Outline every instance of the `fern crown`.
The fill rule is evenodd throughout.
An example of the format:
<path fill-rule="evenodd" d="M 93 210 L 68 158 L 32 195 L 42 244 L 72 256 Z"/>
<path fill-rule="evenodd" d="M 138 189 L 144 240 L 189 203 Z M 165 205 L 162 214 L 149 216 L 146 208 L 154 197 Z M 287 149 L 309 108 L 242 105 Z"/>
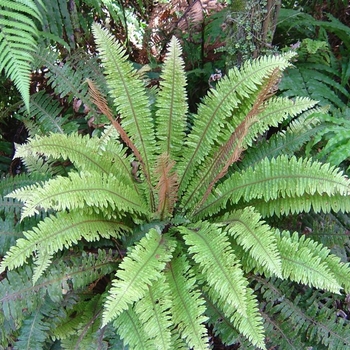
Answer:
<path fill-rule="evenodd" d="M 289 66 L 293 54 L 265 57 L 247 62 L 239 69 L 233 68 L 201 102 L 195 115 L 189 115 L 186 92 L 186 79 L 179 41 L 174 36 L 169 43 L 158 92 L 146 90 L 143 76 L 137 72 L 126 58 L 124 49 L 107 31 L 96 24 L 93 29 L 113 105 L 109 107 L 96 82 L 89 80 L 91 100 L 110 122 L 99 136 L 58 133 L 30 138 L 28 143 L 17 147 L 15 156 L 30 164 L 37 160 L 69 159 L 74 166 L 67 176 L 59 176 L 15 190 L 7 196 L 23 202 L 22 220 L 46 212 L 51 213 L 34 228 L 25 232 L 9 250 L 1 264 L 1 272 L 18 268 L 33 258 L 34 263 L 33 284 L 42 281 L 58 253 L 79 245 L 100 240 L 124 243 L 126 252 L 123 259 L 111 253 L 115 275 L 102 306 L 103 312 L 95 320 L 99 327 L 112 327 L 132 349 L 209 349 L 208 324 L 220 335 L 236 331 L 256 347 L 265 349 L 263 318 L 258 308 L 258 303 L 248 279 L 249 272 L 298 282 L 336 293 L 349 288 L 350 269 L 327 249 L 311 240 L 286 231 L 281 232 L 267 223 L 267 217 L 307 211 L 346 211 L 350 210 L 349 181 L 335 167 L 308 159 L 300 159 L 277 151 L 270 146 L 259 155 L 257 149 L 245 157 L 243 152 L 253 148 L 260 135 L 290 117 L 314 110 L 316 102 L 306 98 L 272 97 L 282 73 Z M 142 334 L 137 340 L 132 334 Z"/>

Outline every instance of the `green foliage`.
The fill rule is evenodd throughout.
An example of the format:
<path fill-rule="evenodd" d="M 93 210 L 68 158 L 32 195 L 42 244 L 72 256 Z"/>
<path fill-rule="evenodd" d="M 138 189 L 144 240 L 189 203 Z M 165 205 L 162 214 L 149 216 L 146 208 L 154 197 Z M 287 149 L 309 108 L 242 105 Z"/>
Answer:
<path fill-rule="evenodd" d="M 332 295 L 328 293 L 303 288 L 298 285 L 289 282 L 272 279 L 265 280 L 259 277 L 254 277 L 255 290 L 260 292 L 264 298 L 261 307 L 266 323 L 267 332 L 270 336 L 269 345 L 279 344 L 284 349 L 299 349 L 305 346 L 313 346 L 320 343 L 324 344 L 324 348 L 333 349 L 343 349 L 349 346 L 348 325 L 348 321 L 340 317 L 335 320 L 337 309 Z M 345 298 L 341 295 L 340 300 Z M 269 316 L 273 313 L 274 317 Z"/>
<path fill-rule="evenodd" d="M 350 98 L 350 94 L 343 85 L 337 82 L 341 80 L 341 70 L 338 69 L 337 64 L 332 56 L 330 49 L 327 43 L 323 41 L 315 41 L 308 39 L 303 39 L 298 50 L 298 61 L 293 69 L 288 70 L 281 83 L 280 88 L 284 96 L 292 97 L 299 96 L 306 96 L 319 101 L 321 105 L 330 106 L 332 110 L 336 107 L 341 109 L 345 107 Z"/>
<path fill-rule="evenodd" d="M 231 70 L 202 101 L 196 114 L 189 116 L 185 90 L 186 81 L 179 42 L 173 37 L 168 47 L 159 88 L 150 99 L 143 79 L 126 59 L 125 51 L 106 30 L 95 24 L 93 30 L 106 78 L 111 108 L 93 80 L 94 75 L 89 75 L 90 99 L 82 88 L 80 68 L 72 75 L 69 67 L 51 66 L 53 86 L 64 95 L 75 89 L 82 100 L 103 113 L 110 122 L 100 134 L 81 136 L 78 132 L 35 135 L 25 144 L 17 146 L 15 157 L 20 157 L 33 173 L 45 171 L 47 177 L 4 191 L 4 198 L 23 202 L 20 225 L 32 217 L 39 219 L 38 225 L 26 230 L 6 254 L 0 265 L 0 272 L 7 274 L 0 287 L 1 317 L 4 325 L 1 337 L 4 346 L 16 339 L 19 345 L 59 341 L 63 349 L 79 348 L 90 349 L 127 346 L 131 349 L 209 349 L 208 325 L 227 344 L 238 342 L 263 349 L 268 346 L 271 329 L 267 312 L 259 304 L 264 303 L 283 320 L 283 312 L 272 304 L 271 293 L 260 299 L 264 286 L 257 276 L 265 276 L 280 283 L 294 281 L 297 289 L 306 285 L 334 293 L 349 292 L 350 267 L 321 244 L 296 233 L 278 230 L 267 221 L 272 214 L 282 215 L 307 211 L 350 211 L 349 182 L 339 169 L 312 159 L 295 157 L 294 153 L 313 136 L 311 128 L 318 123 L 316 103 L 305 96 L 292 101 L 285 97 L 272 97 L 281 73 L 289 67 L 294 54 L 290 53 L 253 60 Z M 306 136 L 302 136 L 302 127 L 295 121 L 259 153 L 253 146 L 269 128 L 302 114 L 303 122 L 307 118 Z M 314 332 L 308 324 L 299 328 L 318 344 L 331 345 L 333 334 L 327 337 L 319 326 Z M 66 174 L 55 175 L 51 164 L 55 160 L 72 162 Z M 298 321 L 298 300 L 290 308 L 294 323 Z M 334 326 L 335 337 L 343 337 L 343 330 Z M 245 158 L 242 153 L 250 147 L 252 152 Z M 293 148 L 286 141 L 298 140 Z M 53 324 L 46 321 L 56 314 Z M 309 315 L 318 315 L 314 308 Z M 27 330 L 34 325 L 33 334 Z M 71 85 L 65 90 L 64 83 Z"/>
<path fill-rule="evenodd" d="M 299 10 L 291 9 L 281 9 L 279 16 L 279 25 L 280 29 L 289 32 L 296 32 L 302 35 L 302 38 L 309 37 L 307 38 L 318 39 L 315 35 L 318 31 L 319 38 L 326 38 L 326 32 L 330 32 L 335 34 L 341 40 L 343 45 L 348 49 L 350 48 L 350 41 L 349 37 L 350 31 L 349 27 L 345 25 L 338 19 L 329 13 L 326 14 L 327 20 L 318 20 L 313 17 L 312 14 L 306 13 Z M 294 39 L 299 35 L 293 35 Z"/>
<path fill-rule="evenodd" d="M 335 110 L 332 115 L 324 115 L 321 120 L 324 124 L 324 129 L 317 136 L 314 141 L 314 144 L 319 144 L 323 145 L 322 149 L 317 156 L 320 159 L 326 159 L 330 163 L 336 165 L 342 164 L 345 168 L 349 166 L 350 156 L 350 139 L 348 131 L 350 127 L 350 108 L 347 107 L 342 110 Z"/>
<path fill-rule="evenodd" d="M 29 110 L 29 96 L 30 74 L 30 64 L 33 60 L 33 53 L 36 51 L 38 31 L 35 21 L 41 21 L 42 17 L 35 1 L 31 0 L 16 2 L 8 0 L 0 0 L 0 71 L 4 70 L 7 77 L 13 80 L 24 101 L 25 105 Z"/>

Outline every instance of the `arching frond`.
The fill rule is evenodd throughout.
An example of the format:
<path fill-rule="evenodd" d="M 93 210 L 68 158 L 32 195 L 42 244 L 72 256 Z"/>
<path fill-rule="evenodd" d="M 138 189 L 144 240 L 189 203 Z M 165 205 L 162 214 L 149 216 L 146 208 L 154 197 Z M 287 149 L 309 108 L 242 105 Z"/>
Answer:
<path fill-rule="evenodd" d="M 23 117 L 20 118 L 23 122 L 29 132 L 29 136 L 40 135 L 47 135 L 51 132 L 55 133 L 68 134 L 78 129 L 78 125 L 75 121 L 69 120 L 69 116 L 63 116 L 61 112 L 63 108 L 59 105 L 59 102 L 43 91 L 37 93 L 30 96 L 30 111 L 28 114 L 26 109 L 21 109 L 19 113 L 23 113 Z"/>
<path fill-rule="evenodd" d="M 120 265 L 116 275 L 117 278 L 113 280 L 111 288 L 104 307 L 103 320 L 104 325 L 116 318 L 134 302 L 142 298 L 146 293 L 147 286 L 160 278 L 160 271 L 164 269 L 165 265 L 172 257 L 172 252 L 175 248 L 175 241 L 168 236 L 162 236 L 160 232 L 155 229 L 151 229 L 146 235 L 128 254 Z"/>
<path fill-rule="evenodd" d="M 329 105 L 339 108 L 343 108 L 346 106 L 342 100 L 343 94 L 349 99 L 349 94 L 347 90 L 336 81 L 339 78 L 329 73 L 329 66 L 324 64 L 318 64 L 305 62 L 301 62 L 287 72 L 280 85 L 280 88 L 284 96 L 292 97 L 299 96 L 305 96 L 320 101 L 322 106 Z"/>
<path fill-rule="evenodd" d="M 228 142 L 220 148 L 218 153 L 206 160 L 200 168 L 197 173 L 196 179 L 192 180 L 182 201 L 182 205 L 194 207 L 196 198 L 199 203 L 197 205 L 202 204 L 220 178 L 224 176 L 232 164 L 238 161 L 243 153 L 243 159 L 246 157 L 244 152 L 260 135 L 267 131 L 269 127 L 276 127 L 288 117 L 294 117 L 300 113 L 314 106 L 316 102 L 305 98 L 299 98 L 294 101 L 283 98 L 271 98 L 264 103 L 257 112 L 254 118 L 248 118 L 254 107 L 248 108 L 247 116 L 237 128 L 233 130 L 230 136 L 226 130 Z M 220 158 L 220 153 L 223 153 L 223 159 L 227 159 L 226 164 L 220 168 L 217 163 Z M 231 147 L 227 148 L 227 146 L 233 138 Z M 212 182 L 209 183 L 210 177 Z"/>
<path fill-rule="evenodd" d="M 123 340 L 125 345 L 129 346 L 131 350 L 143 349 L 148 350 L 154 350 L 154 345 L 147 335 L 144 329 L 142 324 L 137 315 L 130 305 L 126 310 L 122 311 L 120 315 L 117 317 L 113 323 L 113 325 L 119 335 Z"/>
<path fill-rule="evenodd" d="M 82 289 L 103 276 L 112 272 L 116 267 L 114 263 L 115 259 L 111 252 L 99 250 L 97 254 L 89 253 L 83 253 L 76 256 L 68 255 L 55 259 L 53 263 L 40 279 L 37 285 L 32 285 L 32 278 L 33 274 L 31 268 L 27 266 L 14 271 L 9 271 L 5 279 L 0 282 L 0 302 L 2 306 L 1 312 L 6 320 L 11 320 L 16 319 L 20 321 L 25 317 L 22 310 L 26 309 L 28 314 L 37 309 L 47 293 L 51 300 L 56 303 L 61 303 L 69 289 L 67 282 L 68 280 L 71 287 L 77 290 Z"/>
<path fill-rule="evenodd" d="M 48 337 L 48 332 L 50 328 L 50 324 L 46 317 L 46 314 L 51 311 L 52 305 L 51 306 L 47 297 L 42 299 L 41 298 L 41 302 L 35 310 L 31 313 L 29 317 L 24 320 L 17 340 L 14 345 L 14 349 L 30 349 L 40 347 L 44 347 L 45 341 Z"/>
<path fill-rule="evenodd" d="M 34 0 L 18 1 L 2 0 L 0 11 L 0 71 L 4 70 L 6 75 L 14 82 L 18 90 L 21 94 L 28 111 L 29 109 L 29 96 L 30 74 L 31 68 L 30 63 L 33 59 L 32 53 L 36 51 L 37 44 L 36 39 L 38 34 L 38 30 L 34 20 L 41 22 L 42 16 Z"/>
<path fill-rule="evenodd" d="M 225 317 L 227 324 L 224 323 L 221 331 L 220 323 L 221 319 L 217 320 L 216 321 L 217 332 L 225 331 L 228 325 L 232 325 L 245 337 L 254 345 L 261 349 L 266 349 L 264 338 L 263 320 L 258 307 L 258 303 L 252 289 L 247 286 L 246 293 L 246 313 L 244 316 L 236 310 L 236 308 L 225 299 L 219 297 L 214 290 L 208 290 L 207 292 L 210 299 L 217 307 L 217 314 Z"/>
<path fill-rule="evenodd" d="M 324 203 L 328 203 L 328 196 L 342 196 L 345 202 L 349 193 L 349 181 L 341 174 L 339 170 L 327 164 L 323 164 L 309 159 L 297 159 L 293 156 L 290 160 L 285 155 L 271 160 L 265 159 L 255 166 L 234 174 L 217 187 L 213 194 L 209 196 L 207 202 L 198 210 L 196 214 L 201 217 L 208 214 L 218 212 L 229 200 L 233 203 L 237 203 L 241 200 L 248 203 L 257 199 L 261 199 L 268 203 L 274 200 L 287 197 L 294 198 L 304 196 L 303 200 L 312 204 L 314 195 L 316 200 L 321 200 L 320 196 L 325 196 Z"/>
<path fill-rule="evenodd" d="M 204 300 L 195 286 L 196 281 L 192 271 L 191 271 L 189 263 L 183 254 L 180 250 L 175 253 L 174 259 L 168 264 L 166 272 L 166 278 L 169 284 L 170 291 L 173 302 L 170 310 L 171 312 L 173 322 L 181 338 L 186 341 L 189 348 L 202 349 L 208 349 L 208 340 L 207 331 L 204 325 L 207 318 L 204 314 L 205 310 Z"/>
<path fill-rule="evenodd" d="M 180 56 L 182 52 L 181 48 L 177 39 L 173 37 L 170 42 L 168 52 L 166 56 L 161 76 L 160 90 L 158 93 L 156 103 L 156 126 L 159 150 L 159 154 L 165 153 L 169 154 L 170 158 L 176 161 L 182 157 L 183 140 L 185 136 L 186 119 L 186 115 L 188 107 L 186 99 L 186 90 L 185 92 L 186 79 L 183 60 Z"/>
<path fill-rule="evenodd" d="M 250 204 L 256 208 L 261 213 L 263 217 L 268 217 L 274 215 L 278 216 L 297 213 L 308 212 L 312 210 L 316 213 L 326 213 L 331 211 L 340 212 L 349 212 L 350 208 L 350 196 L 339 194 L 329 195 L 316 193 L 311 196 L 285 197 L 281 197 L 267 202 L 262 199 L 258 199 L 250 201 Z"/>
<path fill-rule="evenodd" d="M 245 298 L 247 282 L 243 275 L 242 269 L 231 248 L 227 237 L 220 229 L 206 223 L 195 224 L 189 228 L 181 227 L 179 229 L 184 236 L 186 244 L 189 245 L 189 251 L 193 256 L 194 261 L 199 265 L 199 270 L 204 277 L 207 283 L 221 298 L 226 300 L 228 304 L 232 304 L 241 315 L 246 315 L 246 303 Z"/>
<path fill-rule="evenodd" d="M 250 166 L 253 166 L 265 158 L 271 159 L 283 154 L 291 156 L 301 148 L 305 143 L 309 141 L 325 127 L 320 124 L 319 116 L 326 112 L 326 109 L 317 108 L 313 108 L 298 116 L 298 118 L 292 121 L 288 126 L 286 130 L 277 133 L 273 135 L 267 140 L 263 138 L 254 145 L 246 150 L 242 162 L 236 165 L 240 169 L 246 168 Z"/>
<path fill-rule="evenodd" d="M 276 238 L 273 230 L 265 223 L 261 219 L 261 215 L 255 211 L 252 207 L 246 207 L 245 209 L 225 214 L 225 215 L 217 220 L 218 224 L 223 226 L 225 231 L 234 237 L 236 242 L 243 247 L 243 248 L 252 258 L 257 260 L 258 264 L 263 266 L 272 273 L 281 278 L 281 260 L 278 252 Z"/>
<path fill-rule="evenodd" d="M 261 291 L 265 299 L 264 306 L 264 315 L 266 332 L 269 346 L 279 345 L 286 349 L 298 350 L 306 344 L 314 346 L 314 344 L 322 344 L 327 348 L 341 350 L 350 346 L 350 340 L 347 323 L 348 321 L 339 317 L 335 320 L 337 311 L 335 300 L 339 300 L 339 297 L 323 291 L 315 291 L 313 288 L 305 289 L 302 294 L 298 285 L 289 282 L 272 279 L 267 280 L 257 276 L 253 278 L 257 282 L 256 287 L 259 292 Z"/>
<path fill-rule="evenodd" d="M 54 254 L 66 248 L 68 249 L 83 238 L 89 242 L 96 241 L 102 237 L 107 238 L 120 236 L 122 230 L 129 231 L 128 227 L 121 222 L 114 219 L 106 219 L 103 215 L 95 214 L 87 214 L 72 211 L 68 213 L 64 212 L 58 213 L 56 217 L 48 217 L 42 221 L 32 230 L 24 232 L 24 238 L 18 239 L 15 246 L 12 246 L 1 263 L 1 267 L 0 271 L 2 271 L 7 267 L 11 270 L 24 264 L 28 258 L 34 254 L 36 255 L 33 282 L 35 283 L 49 265 Z"/>
<path fill-rule="evenodd" d="M 291 64 L 288 61 L 289 56 L 271 56 L 252 62 L 246 62 L 241 70 L 233 69 L 217 84 L 217 89 L 205 97 L 199 107 L 197 115 L 195 118 L 193 128 L 186 141 L 186 145 L 192 152 L 187 155 L 179 165 L 179 174 L 181 177 L 179 181 L 180 194 L 186 189 L 197 167 L 212 150 L 213 146 L 215 145 L 221 131 L 228 127 L 232 130 L 236 128 L 242 121 L 233 119 L 233 112 L 237 107 L 241 105 L 243 100 L 254 94 L 265 79 L 270 74 L 276 69 L 283 70 Z"/>
<path fill-rule="evenodd" d="M 33 54 L 35 66 L 35 68 L 40 69 L 45 66 L 47 70 L 44 76 L 48 79 L 47 84 L 51 86 L 57 95 L 63 98 L 67 96 L 70 98 L 73 96 L 77 99 L 81 100 L 81 102 L 97 115 L 96 109 L 90 100 L 88 92 L 88 86 L 86 83 L 86 79 L 91 78 L 100 86 L 105 86 L 106 84 L 101 67 L 98 62 L 97 58 L 78 50 L 72 56 L 68 56 L 64 63 L 60 64 L 56 64 L 60 61 L 59 53 L 52 50 L 48 50 L 46 45 L 41 44 Z"/>
<path fill-rule="evenodd" d="M 73 14 L 69 12 L 67 2 L 63 0 L 53 1 L 43 0 L 44 4 L 44 8 L 41 12 L 43 16 L 43 27 L 46 31 L 39 33 L 44 37 L 51 39 L 58 42 L 63 46 L 69 50 L 70 47 L 75 48 L 75 40 L 73 24 L 72 17 Z M 68 41 L 66 42 L 61 38 L 64 38 Z"/>
<path fill-rule="evenodd" d="M 126 185 L 123 186 L 113 175 L 104 176 L 96 172 L 90 171 L 89 173 L 85 172 L 77 173 L 71 172 L 68 177 L 58 177 L 48 181 L 44 185 L 29 186 L 16 190 L 8 196 L 12 198 L 17 198 L 25 202 L 22 213 L 22 219 L 27 216 L 31 216 L 39 212 L 38 208 L 58 210 L 73 209 L 82 209 L 87 206 L 93 208 L 103 207 L 105 208 L 109 207 L 113 210 L 114 214 L 121 214 L 123 211 L 128 210 L 146 214 L 147 210 L 144 207 L 142 199 L 133 189 Z M 110 217 L 112 213 L 110 210 Z"/>
<path fill-rule="evenodd" d="M 172 342 L 172 337 L 171 333 L 172 323 L 170 311 L 172 303 L 168 284 L 163 274 L 161 277 L 150 286 L 148 286 L 148 291 L 140 302 L 136 303 L 134 309 L 140 320 L 145 332 L 153 343 L 153 348 L 160 350 L 169 350 L 174 349 Z"/>
<path fill-rule="evenodd" d="M 335 276 L 329 268 L 327 262 L 318 254 L 324 247 L 311 240 L 300 238 L 297 233 L 290 235 L 290 233 L 286 231 L 280 233 L 276 230 L 277 244 L 282 260 L 282 272 L 283 278 L 289 278 L 299 283 L 302 283 L 319 288 L 328 290 L 334 293 L 339 293 L 341 286 L 341 282 L 336 280 Z"/>
<path fill-rule="evenodd" d="M 95 171 L 105 175 L 113 174 L 127 183 L 137 191 L 138 191 L 132 178 L 131 171 L 130 158 L 126 157 L 126 153 L 121 144 L 113 142 L 106 144 L 103 151 L 100 150 L 100 139 L 96 137 L 83 136 L 73 133 L 69 135 L 63 134 L 52 134 L 43 137 L 37 136 L 31 139 L 25 144 L 16 146 L 16 150 L 15 157 L 21 157 L 25 163 L 28 158 L 33 156 L 39 159 L 43 156 L 53 158 L 57 160 L 61 158 L 65 160 L 69 159 L 78 170 L 87 171 Z"/>
<path fill-rule="evenodd" d="M 154 157 L 155 138 L 149 106 L 149 102 L 142 81 L 138 77 L 131 64 L 126 60 L 124 48 L 114 40 L 111 34 L 96 24 L 92 28 L 106 74 L 111 96 L 113 97 L 115 105 L 121 115 L 122 125 L 141 154 L 143 163 L 145 168 L 145 176 L 149 181 L 151 164 Z"/>
<path fill-rule="evenodd" d="M 82 300 L 71 309 L 70 309 L 66 319 L 64 319 L 66 325 L 70 325 L 67 327 L 63 327 L 68 333 L 63 333 L 62 327 L 60 330 L 60 338 L 57 334 L 57 327 L 53 331 L 56 338 L 60 339 L 61 346 L 65 349 L 84 349 L 89 350 L 107 348 L 108 342 L 104 340 L 104 330 L 101 326 L 102 304 L 103 298 L 99 295 L 97 295 L 88 300 Z M 70 330 L 71 334 L 68 334 Z"/>

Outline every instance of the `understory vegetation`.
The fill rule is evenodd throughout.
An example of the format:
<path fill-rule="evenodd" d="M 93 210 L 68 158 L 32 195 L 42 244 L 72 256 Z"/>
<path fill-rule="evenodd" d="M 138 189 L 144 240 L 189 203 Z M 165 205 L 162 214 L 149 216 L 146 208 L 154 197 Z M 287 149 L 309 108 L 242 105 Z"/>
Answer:
<path fill-rule="evenodd" d="M 321 349 L 342 350 L 350 347 L 350 267 L 349 263 L 350 195 L 349 171 L 350 163 L 350 28 L 348 1 L 230 1 L 198 0 L 188 1 L 92 0 L 37 0 L 15 1 L 0 0 L 0 305 L 0 349 Z"/>

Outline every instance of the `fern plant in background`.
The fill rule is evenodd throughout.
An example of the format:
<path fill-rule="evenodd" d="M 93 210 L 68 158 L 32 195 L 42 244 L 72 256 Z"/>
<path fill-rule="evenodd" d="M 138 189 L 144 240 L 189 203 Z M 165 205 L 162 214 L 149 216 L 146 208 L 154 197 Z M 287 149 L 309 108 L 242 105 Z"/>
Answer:
<path fill-rule="evenodd" d="M 38 8 L 37 3 L 42 4 L 40 0 L 37 2 L 30 0 L 23 2 L 18 2 L 7 0 L 0 0 L 0 72 L 4 69 L 6 76 L 10 78 L 15 84 L 22 97 L 27 108 L 29 108 L 30 63 L 33 61 L 32 53 L 36 51 L 38 31 L 35 21 L 41 22 L 42 16 Z"/>
<path fill-rule="evenodd" d="M 350 95 L 346 88 L 348 81 L 343 75 L 346 74 L 347 66 L 342 69 L 339 65 L 339 61 L 336 60 L 327 42 L 319 40 L 304 39 L 299 44 L 301 45 L 297 49 L 298 56 L 294 67 L 287 71 L 280 85 L 282 95 L 291 97 L 298 96 L 306 96 L 321 102 L 320 105 L 329 106 L 333 112 L 335 108 L 341 109 L 345 108 L 350 98 Z M 349 78 L 349 72 L 347 72 L 347 78 Z"/>
<path fill-rule="evenodd" d="M 308 211 L 346 211 L 350 210 L 349 181 L 339 170 L 327 164 L 276 152 L 277 147 L 266 148 L 264 157 L 244 157 L 244 153 L 268 128 L 305 111 L 316 111 L 314 101 L 304 97 L 293 100 L 283 97 L 273 97 L 281 72 L 290 66 L 293 53 L 263 58 L 245 63 L 240 70 L 232 69 L 203 100 L 196 115 L 189 117 L 185 88 L 186 81 L 179 43 L 174 37 L 169 44 L 159 91 L 148 94 L 141 77 L 126 59 L 124 50 L 106 30 L 94 24 L 93 31 L 105 72 L 109 95 L 118 114 L 114 115 L 96 83 L 89 79 L 91 100 L 110 121 L 100 136 L 58 133 L 32 137 L 27 144 L 17 146 L 16 153 L 34 172 L 45 168 L 46 161 L 69 159 L 74 167 L 68 174 L 44 178 L 15 190 L 5 197 L 23 202 L 21 217 L 23 224 L 33 216 L 41 220 L 36 227 L 26 230 L 9 250 L 1 263 L 1 272 L 7 275 L 1 283 L 0 294 L 2 327 L 0 337 L 3 345 L 14 344 L 15 348 L 44 347 L 55 342 L 67 349 L 121 348 L 123 343 L 133 349 L 210 349 L 209 328 L 228 345 L 239 341 L 266 350 L 264 326 L 269 333 L 269 319 L 260 311 L 254 289 L 269 281 L 292 281 L 334 293 L 350 290 L 350 268 L 322 245 L 295 233 L 277 230 L 263 219 L 271 216 Z M 316 339 L 318 343 L 347 342 L 335 332 Z M 272 297 L 266 292 L 266 303 L 272 306 Z M 265 276 L 265 279 L 252 281 L 252 276 Z"/>

